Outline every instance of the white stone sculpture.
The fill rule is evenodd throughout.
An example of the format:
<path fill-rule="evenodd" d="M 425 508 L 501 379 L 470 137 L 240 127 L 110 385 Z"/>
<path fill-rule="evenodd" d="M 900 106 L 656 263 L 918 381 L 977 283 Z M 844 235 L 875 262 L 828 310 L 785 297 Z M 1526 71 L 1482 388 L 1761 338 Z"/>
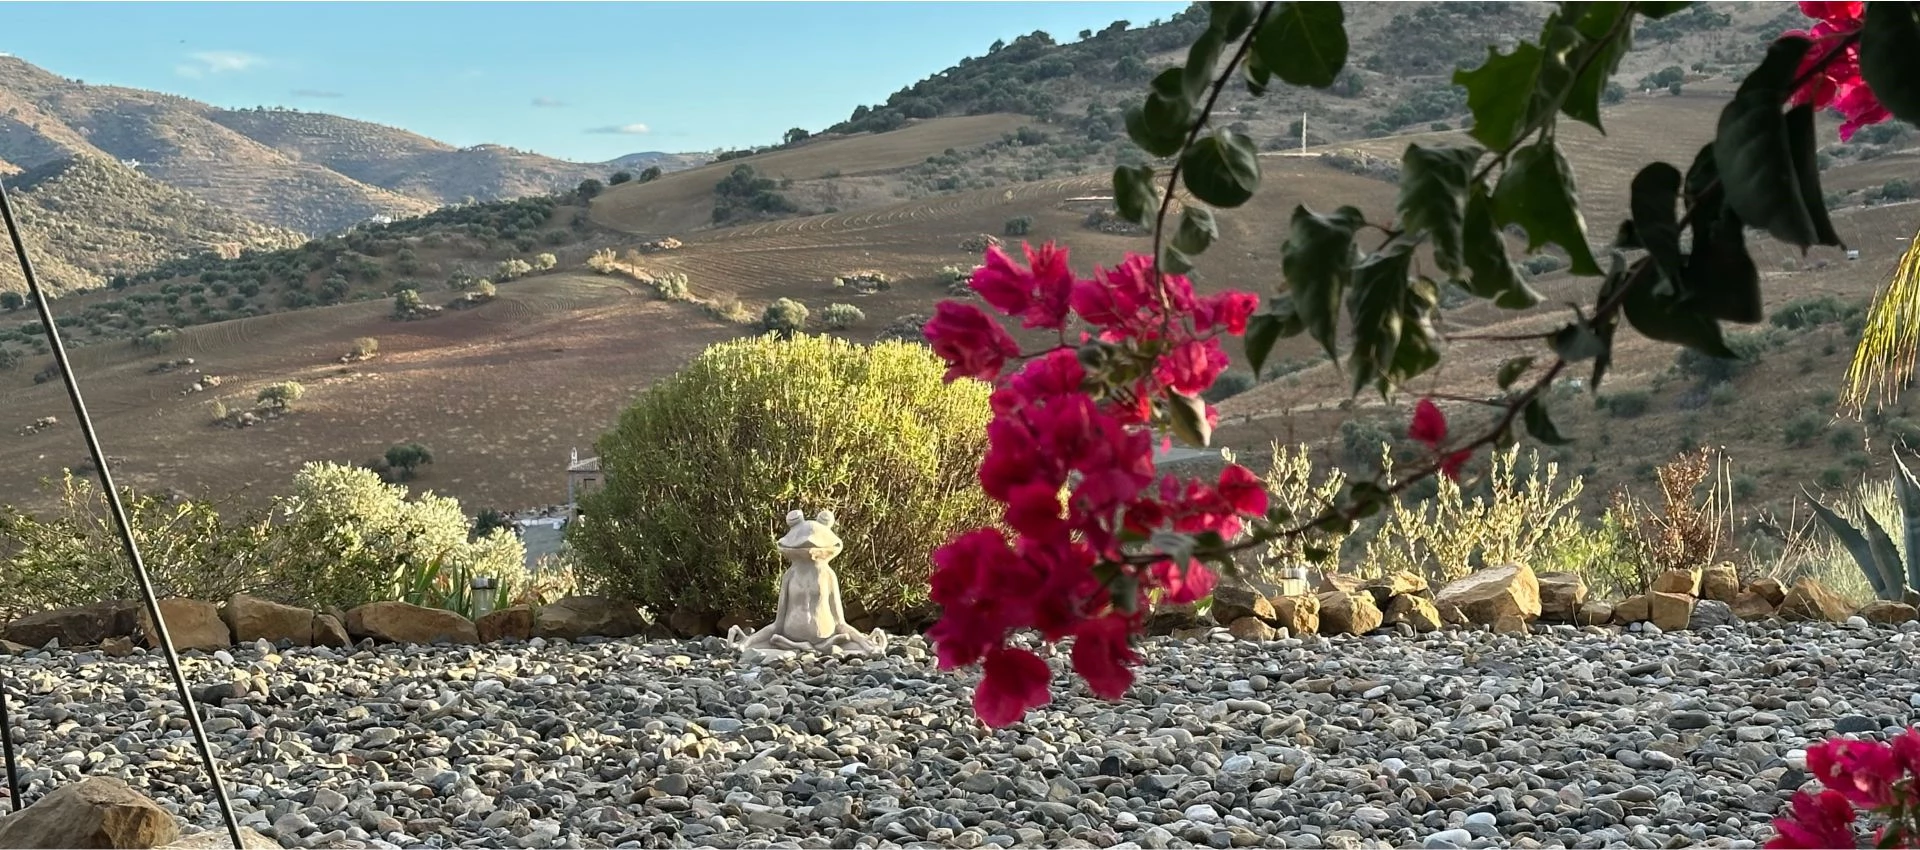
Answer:
<path fill-rule="evenodd" d="M 728 639 L 750 660 L 788 656 L 800 651 L 837 652 L 849 654 L 883 654 L 887 646 L 886 634 L 878 630 L 863 635 L 847 624 L 839 582 L 829 561 L 843 550 L 843 543 L 833 528 L 833 513 L 823 510 L 811 521 L 799 509 L 787 513 L 788 532 L 776 543 L 780 552 L 790 563 L 782 576 L 777 611 L 772 623 L 749 635 L 737 625 L 729 630 Z"/>

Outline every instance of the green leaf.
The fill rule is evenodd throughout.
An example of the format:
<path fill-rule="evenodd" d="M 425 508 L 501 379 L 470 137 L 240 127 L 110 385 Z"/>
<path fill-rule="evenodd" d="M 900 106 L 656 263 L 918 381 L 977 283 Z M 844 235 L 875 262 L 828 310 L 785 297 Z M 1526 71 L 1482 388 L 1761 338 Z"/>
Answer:
<path fill-rule="evenodd" d="M 1688 258 L 1681 289 L 1680 308 L 1723 321 L 1754 323 L 1764 318 L 1764 306 L 1758 269 L 1746 246 L 1744 225 L 1731 208 L 1721 208 L 1718 218 L 1705 224 L 1695 223 L 1693 249 Z"/>
<path fill-rule="evenodd" d="M 1176 247 L 1170 244 L 1162 246 L 1158 266 L 1163 274 L 1183 275 L 1191 271 L 1194 267 L 1190 257 Z"/>
<path fill-rule="evenodd" d="M 1630 184 L 1630 206 L 1634 233 L 1640 243 L 1651 255 L 1661 274 L 1675 286 L 1681 285 L 1684 259 L 1681 248 L 1679 221 L 1676 211 L 1684 178 L 1678 169 L 1666 162 L 1655 162 L 1643 167 Z"/>
<path fill-rule="evenodd" d="M 1577 362 L 1598 356 L 1601 352 L 1600 340 L 1591 327 L 1584 322 L 1570 323 L 1554 333 L 1549 340 L 1549 346 L 1560 358 L 1569 362 Z"/>
<path fill-rule="evenodd" d="M 1124 113 L 1124 123 L 1130 139 L 1145 152 L 1157 157 L 1167 157 L 1177 154 L 1185 142 L 1185 132 L 1173 133 L 1160 126 L 1152 124 L 1146 116 L 1146 112 L 1141 106 L 1130 106 Z"/>
<path fill-rule="evenodd" d="M 1227 42 L 1234 41 L 1246 33 L 1256 18 L 1255 5 L 1247 2 L 1208 2 L 1209 28 L 1220 33 Z"/>
<path fill-rule="evenodd" d="M 1506 309 L 1523 309 L 1539 303 L 1541 297 L 1530 288 L 1511 263 L 1499 224 L 1495 221 L 1492 200 L 1480 186 L 1474 186 L 1468 198 L 1463 225 L 1463 245 L 1464 259 L 1471 276 L 1462 286 L 1477 297 L 1493 299 L 1496 306 Z"/>
<path fill-rule="evenodd" d="M 1534 356 L 1521 356 L 1512 358 L 1504 362 L 1497 373 L 1497 382 L 1500 389 L 1505 390 L 1509 389 L 1518 378 L 1531 368 L 1535 360 Z"/>
<path fill-rule="evenodd" d="M 1345 64 L 1348 51 L 1348 40 L 1344 28 L 1344 14 L 1340 3 L 1320 2 L 1284 2 L 1279 5 L 1254 37 L 1253 51 L 1260 57 L 1263 66 L 1288 83 L 1298 86 L 1325 88 L 1332 85 Z"/>
<path fill-rule="evenodd" d="M 1212 428 L 1207 422 L 1204 402 L 1198 398 L 1168 391 L 1165 395 L 1173 431 L 1190 445 L 1200 448 L 1208 447 Z"/>
<path fill-rule="evenodd" d="M 1535 397 L 1528 402 L 1523 413 L 1523 419 L 1527 432 L 1535 439 L 1546 445 L 1564 445 L 1571 441 L 1559 434 L 1551 419 L 1542 398 Z"/>
<path fill-rule="evenodd" d="M 1205 252 L 1218 237 L 1219 233 L 1217 223 L 1211 211 L 1207 207 L 1189 203 L 1184 206 L 1177 229 L 1171 240 L 1172 247 L 1187 255 L 1196 255 Z"/>
<path fill-rule="evenodd" d="M 1116 210 L 1123 219 L 1141 225 L 1147 224 L 1150 211 L 1158 206 L 1159 194 L 1155 186 L 1153 167 L 1146 165 L 1117 167 L 1114 173 L 1113 180 Z"/>
<path fill-rule="evenodd" d="M 1354 234 L 1365 218 L 1359 210 L 1350 206 L 1342 206 L 1330 216 L 1319 215 L 1297 205 L 1291 217 L 1289 236 L 1282 248 L 1282 269 L 1298 316 L 1311 336 L 1322 344 L 1329 357 L 1337 359 L 1335 348 L 1340 300 L 1351 279 L 1355 257 Z"/>
<path fill-rule="evenodd" d="M 1229 208 L 1237 207 L 1249 200 L 1259 185 L 1260 176 L 1257 148 L 1250 137 L 1228 130 L 1222 129 L 1196 141 L 1181 158 L 1184 185 L 1198 200 L 1216 207 Z"/>
<path fill-rule="evenodd" d="M 1352 286 L 1348 306 L 1353 325 L 1354 345 L 1348 357 L 1355 393 L 1384 375 L 1395 360 L 1401 342 L 1405 319 L 1403 305 L 1412 258 L 1411 243 L 1395 240 L 1380 251 L 1367 257 L 1354 268 Z"/>
<path fill-rule="evenodd" d="M 1477 146 L 1427 148 L 1411 143 L 1403 155 L 1397 211 L 1408 235 L 1426 234 L 1432 242 L 1436 264 L 1449 275 L 1458 275 L 1462 269 L 1464 252 L 1462 230 L 1473 167 L 1485 151 Z"/>
<path fill-rule="evenodd" d="M 1201 34 L 1190 47 L 1186 63 L 1183 67 L 1183 91 L 1189 101 L 1197 101 L 1205 95 L 1214 78 L 1214 72 L 1219 62 L 1225 42 L 1224 36 L 1219 30 L 1211 28 Z"/>
<path fill-rule="evenodd" d="M 1627 2 L 1597 2 L 1587 4 L 1574 26 L 1587 43 L 1567 58 L 1567 64 L 1575 69 L 1585 68 L 1569 84 L 1560 109 L 1564 114 L 1604 132 L 1600 118 L 1600 102 L 1605 89 L 1631 45 L 1631 26 L 1624 27 L 1621 36 L 1609 38 L 1621 16 L 1632 14 Z"/>
<path fill-rule="evenodd" d="M 1893 116 L 1910 124 L 1920 125 L 1920 62 L 1920 3 L 1876 0 L 1867 4 L 1859 50 L 1861 75 L 1879 101 Z"/>
<path fill-rule="evenodd" d="M 1285 318 L 1272 312 L 1262 311 L 1250 316 L 1243 339 L 1244 350 L 1251 370 L 1256 377 L 1260 375 L 1272 348 L 1282 336 Z"/>
<path fill-rule="evenodd" d="M 1272 73 L 1260 60 L 1258 53 L 1249 51 L 1243 64 L 1243 70 L 1247 89 L 1250 95 L 1256 97 L 1264 96 L 1270 86 L 1272 78 Z"/>
<path fill-rule="evenodd" d="M 1727 347 L 1717 321 L 1696 311 L 1681 308 L 1679 292 L 1658 286 L 1644 279 L 1649 273 L 1646 259 L 1637 264 L 1625 285 L 1629 286 L 1623 306 L 1627 322 L 1647 338 L 1680 344 L 1714 357 L 1732 360 L 1738 356 Z"/>
<path fill-rule="evenodd" d="M 1559 245 L 1570 257 L 1572 273 L 1578 275 L 1602 275 L 1587 239 L 1586 224 L 1579 208 L 1570 168 L 1552 140 L 1548 139 L 1520 149 L 1512 157 L 1497 183 L 1493 198 L 1495 220 L 1499 225 L 1519 224 L 1528 232 L 1528 251 L 1534 251 L 1549 242 Z"/>
<path fill-rule="evenodd" d="M 1502 54 L 1489 46 L 1487 61 L 1474 70 L 1455 70 L 1452 81 L 1466 89 L 1468 106 L 1473 118 L 1472 137 L 1491 150 L 1505 151 L 1520 140 L 1523 131 L 1542 108 L 1539 79 L 1544 55 L 1537 45 L 1521 41 L 1511 54 Z"/>
<path fill-rule="evenodd" d="M 1729 205 L 1748 224 L 1764 230 L 1777 239 L 1804 249 L 1819 239 L 1798 180 L 1786 119 L 1781 110 L 1790 93 L 1788 89 L 1811 42 L 1793 36 L 1776 41 L 1761 64 L 1743 80 L 1733 100 L 1721 111 L 1714 143 L 1714 158 Z"/>
<path fill-rule="evenodd" d="M 1801 192 L 1801 203 L 1807 211 L 1814 227 L 1817 245 L 1845 247 L 1831 220 L 1821 185 L 1817 156 L 1818 147 L 1814 111 L 1810 104 L 1803 104 L 1787 111 L 1785 118 L 1789 145 L 1797 183 Z"/>
<path fill-rule="evenodd" d="M 1151 90 L 1143 107 L 1128 109 L 1125 120 L 1130 138 L 1144 150 L 1155 156 L 1165 157 L 1176 155 L 1184 144 L 1192 124 L 1193 101 L 1185 92 L 1183 71 L 1179 68 L 1170 68 L 1157 75 L 1152 82 Z"/>

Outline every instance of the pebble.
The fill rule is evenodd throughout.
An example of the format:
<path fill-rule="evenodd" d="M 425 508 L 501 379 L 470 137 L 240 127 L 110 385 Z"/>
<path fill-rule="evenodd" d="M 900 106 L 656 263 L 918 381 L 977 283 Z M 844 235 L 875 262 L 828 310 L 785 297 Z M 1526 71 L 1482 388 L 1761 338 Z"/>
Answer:
<path fill-rule="evenodd" d="M 1075 685 L 1013 727 L 987 731 L 970 714 L 977 675 L 939 672 L 924 639 L 905 636 L 883 658 L 800 658 L 746 667 L 719 641 L 532 642 L 488 647 L 362 647 L 346 650 L 246 646 L 185 658 L 189 680 L 222 696 L 202 707 L 242 820 L 294 847 L 850 846 L 1057 847 L 1756 847 L 1773 837 L 1770 822 L 1808 778 L 1804 750 L 1830 734 L 1874 735 L 1920 708 L 1920 666 L 1909 661 L 1920 629 L 1863 631 L 1807 624 L 1734 624 L 1701 633 L 1550 629 L 1523 636 L 1444 630 L 1422 635 L 1290 638 L 1264 643 L 1143 639 L 1136 686 L 1123 701 L 1100 702 Z M 198 760 L 167 699 L 172 682 L 157 655 L 112 659 L 54 650 L 8 659 L 18 748 L 29 802 L 78 775 L 115 774 L 169 807 L 201 798 Z M 219 828 L 218 809 L 197 802 L 181 808 L 192 829 Z M 1065 654 L 1041 648 L 1056 670 L 1071 669 Z"/>

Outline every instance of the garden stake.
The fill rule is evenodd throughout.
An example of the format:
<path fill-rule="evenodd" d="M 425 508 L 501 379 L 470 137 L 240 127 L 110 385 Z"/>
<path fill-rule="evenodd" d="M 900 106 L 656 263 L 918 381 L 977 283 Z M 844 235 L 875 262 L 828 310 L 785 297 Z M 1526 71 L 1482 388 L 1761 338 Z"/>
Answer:
<path fill-rule="evenodd" d="M 7 228 L 30 298 L 34 304 L 100 480 L 101 485 L 140 590 L 154 634 L 166 661 L 234 848 L 244 848 L 239 822 L 232 806 L 196 704 L 187 683 L 136 540 L 131 533 L 129 517 L 111 477 L 110 467 L 83 399 L 46 296 L 37 282 L 4 182 L 0 180 L 0 219 Z M 10 730 L 6 730 L 6 756 L 11 777 L 13 766 Z M 13 791 L 13 804 L 17 807 L 21 804 L 17 783 Z"/>
<path fill-rule="evenodd" d="M 19 811 L 22 807 L 22 789 L 18 775 L 18 767 L 13 745 L 4 682 L 0 680 L 0 749 L 4 749 L 4 757 L 7 773 L 10 803 L 13 811 Z"/>

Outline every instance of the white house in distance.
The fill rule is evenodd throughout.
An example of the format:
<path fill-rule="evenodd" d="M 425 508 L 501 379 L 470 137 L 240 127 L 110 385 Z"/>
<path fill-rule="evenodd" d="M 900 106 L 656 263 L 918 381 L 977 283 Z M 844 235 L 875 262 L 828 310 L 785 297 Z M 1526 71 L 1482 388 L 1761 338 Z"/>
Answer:
<path fill-rule="evenodd" d="M 604 483 L 598 457 L 580 458 L 577 448 L 570 451 L 570 459 L 567 469 L 568 499 L 569 517 L 579 517 L 578 502 L 580 497 L 597 489 Z"/>

